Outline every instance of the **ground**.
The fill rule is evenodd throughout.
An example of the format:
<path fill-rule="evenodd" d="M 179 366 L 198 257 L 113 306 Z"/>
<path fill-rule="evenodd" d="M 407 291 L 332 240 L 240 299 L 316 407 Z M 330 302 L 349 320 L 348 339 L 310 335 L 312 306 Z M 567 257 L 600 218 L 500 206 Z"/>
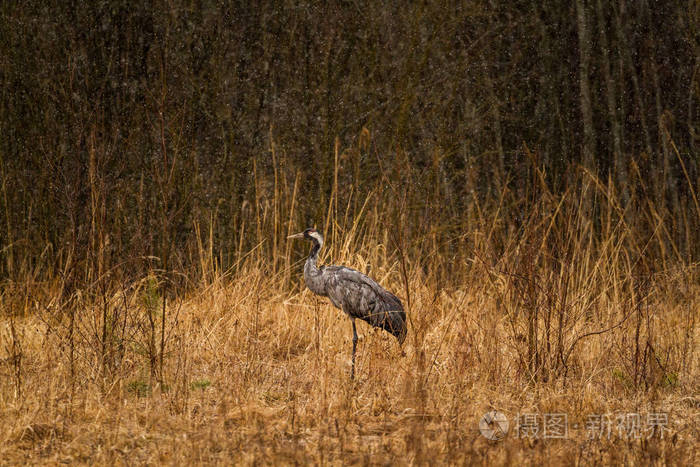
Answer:
<path fill-rule="evenodd" d="M 541 350 L 542 369 L 534 377 L 527 362 L 527 328 L 498 310 L 502 303 L 480 289 L 442 289 L 412 276 L 408 337 L 402 348 L 391 335 L 358 322 L 359 341 L 356 380 L 350 380 L 351 325 L 341 312 L 306 290 L 260 293 L 264 278 L 246 280 L 214 282 L 183 299 L 171 299 L 166 309 L 163 369 L 158 355 L 150 360 L 148 330 L 155 329 L 155 350 L 160 346 L 160 328 L 141 318 L 150 308 L 159 324 L 161 299 L 145 286 L 108 301 L 124 316 L 124 332 L 113 332 L 107 358 L 101 357 L 99 316 L 105 309 L 87 307 L 75 314 L 72 350 L 67 318 L 59 318 L 45 310 L 1 320 L 0 457 L 7 464 L 192 464 L 417 464 L 440 463 L 471 464 L 617 464 L 690 465 L 699 462 L 700 402 L 696 356 L 697 328 L 693 312 L 685 302 L 654 304 L 668 307 L 639 322 L 643 338 L 647 325 L 656 332 L 654 355 L 641 347 L 634 361 L 635 314 L 610 331 L 580 339 L 563 367 Z M 501 440 L 489 440 L 479 431 L 479 419 L 492 409 L 504 413 L 510 427 Z M 378 278 L 408 301 L 390 270 Z M 687 321 L 686 335 L 667 331 Z M 583 319 L 578 327 L 595 330 L 597 324 Z M 566 334 L 569 344 L 581 332 Z"/>

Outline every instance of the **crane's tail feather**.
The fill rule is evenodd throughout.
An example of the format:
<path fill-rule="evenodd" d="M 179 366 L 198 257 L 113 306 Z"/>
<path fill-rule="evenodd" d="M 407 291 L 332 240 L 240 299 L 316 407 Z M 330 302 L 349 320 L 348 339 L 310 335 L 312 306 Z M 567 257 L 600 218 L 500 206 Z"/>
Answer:
<path fill-rule="evenodd" d="M 372 313 L 366 316 L 361 318 L 362 319 L 375 327 L 381 328 L 393 335 L 397 338 L 399 344 L 403 344 L 406 337 L 407 332 L 406 317 L 405 312 L 402 310 L 384 310 Z"/>

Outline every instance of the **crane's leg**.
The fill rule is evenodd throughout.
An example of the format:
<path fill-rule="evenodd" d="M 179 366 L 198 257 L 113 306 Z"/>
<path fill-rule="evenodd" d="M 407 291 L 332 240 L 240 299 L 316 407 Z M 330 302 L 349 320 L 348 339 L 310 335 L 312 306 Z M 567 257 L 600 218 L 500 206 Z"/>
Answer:
<path fill-rule="evenodd" d="M 353 332 L 353 340 L 352 338 L 353 343 L 352 360 L 351 379 L 354 379 L 355 369 L 355 363 L 356 347 L 358 339 L 358 336 L 356 330 L 355 319 L 351 317 Z"/>

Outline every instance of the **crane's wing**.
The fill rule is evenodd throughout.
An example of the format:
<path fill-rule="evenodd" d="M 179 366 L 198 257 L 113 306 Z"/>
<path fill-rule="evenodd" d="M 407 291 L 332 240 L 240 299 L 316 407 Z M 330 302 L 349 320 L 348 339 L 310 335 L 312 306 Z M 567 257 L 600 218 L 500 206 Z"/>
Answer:
<path fill-rule="evenodd" d="M 322 273 L 326 281 L 326 291 L 333 304 L 347 313 L 352 317 L 361 319 L 375 327 L 382 328 L 396 337 L 402 344 L 407 333 L 406 316 L 401 302 L 395 295 L 381 287 L 377 282 L 356 270 L 341 266 L 327 266 L 322 268 Z"/>

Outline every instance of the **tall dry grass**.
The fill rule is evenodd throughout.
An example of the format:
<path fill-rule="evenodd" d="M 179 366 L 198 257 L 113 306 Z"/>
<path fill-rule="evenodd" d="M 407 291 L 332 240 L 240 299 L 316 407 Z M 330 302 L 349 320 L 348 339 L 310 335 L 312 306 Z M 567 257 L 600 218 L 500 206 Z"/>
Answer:
<path fill-rule="evenodd" d="M 631 200 L 623 205 L 615 185 L 576 167 L 562 195 L 551 192 L 536 164 L 522 190 L 505 188 L 491 194 L 473 190 L 471 200 L 457 202 L 440 180 L 439 164 L 424 171 L 402 163 L 400 151 L 388 169 L 381 165 L 377 183 L 367 188 L 347 174 L 360 169 L 353 151 L 340 152 L 336 144 L 332 189 L 317 221 L 326 238 L 323 262 L 349 265 L 369 274 L 402 298 L 409 318 L 409 335 L 402 349 L 390 335 L 360 324 L 356 381 L 349 380 L 351 326 L 339 311 L 304 288 L 301 271 L 307 250 L 284 240 L 288 234 L 309 226 L 299 207 L 305 190 L 272 149 L 273 177 L 256 176 L 254 201 L 230 218 L 240 229 L 225 258 L 215 234 L 218 215 L 195 225 L 189 251 L 169 252 L 166 233 L 159 258 L 133 258 L 132 262 L 112 263 L 98 174 L 91 176 L 93 217 L 89 254 L 82 261 L 69 244 L 51 271 L 38 262 L 14 260 L 15 279 L 2 285 L 0 330 L 0 458 L 5 463 L 212 463 L 419 464 L 436 463 L 526 464 L 559 463 L 692 464 L 698 460 L 699 419 L 698 316 L 700 289 L 698 267 L 674 240 L 684 231 L 691 237 L 700 213 L 689 205 L 687 218 L 672 218 L 646 195 L 641 178 L 634 182 Z M 665 413 L 669 417 L 663 435 L 590 439 L 586 427 L 592 414 Z M 512 423 L 518 414 L 567 413 L 569 428 L 567 439 L 519 438 Z M 503 441 L 482 438 L 477 425 L 482 413 L 495 409 L 507 414 L 512 427 Z M 177 269 L 178 255 L 189 255 L 193 268 Z M 164 208 L 161 226 L 167 233 L 173 216 Z M 166 207 L 170 183 L 165 175 L 160 190 Z"/>

